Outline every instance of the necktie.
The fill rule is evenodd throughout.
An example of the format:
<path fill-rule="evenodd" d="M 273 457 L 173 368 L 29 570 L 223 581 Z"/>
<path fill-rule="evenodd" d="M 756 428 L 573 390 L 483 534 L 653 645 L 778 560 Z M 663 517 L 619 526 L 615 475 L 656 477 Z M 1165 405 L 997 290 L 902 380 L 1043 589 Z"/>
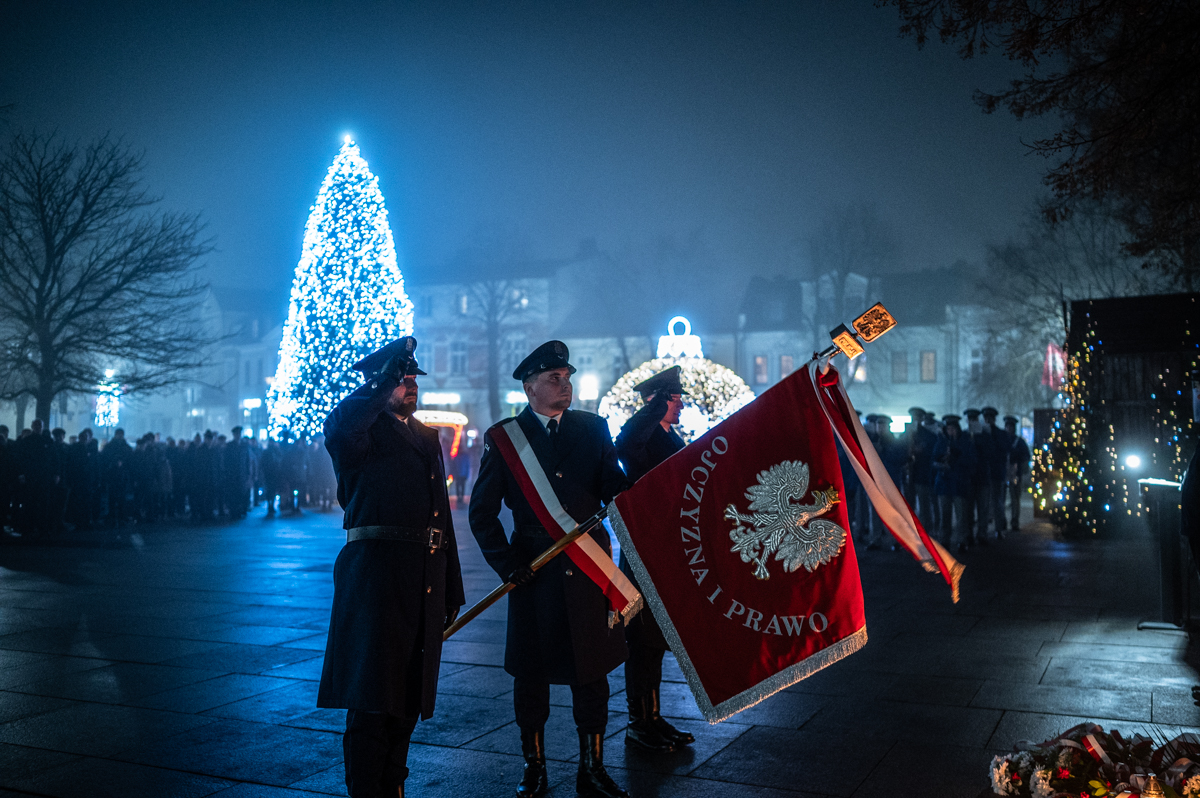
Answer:
<path fill-rule="evenodd" d="M 552 441 L 556 441 L 559 423 L 557 419 L 550 419 L 547 426 L 550 437 Z"/>

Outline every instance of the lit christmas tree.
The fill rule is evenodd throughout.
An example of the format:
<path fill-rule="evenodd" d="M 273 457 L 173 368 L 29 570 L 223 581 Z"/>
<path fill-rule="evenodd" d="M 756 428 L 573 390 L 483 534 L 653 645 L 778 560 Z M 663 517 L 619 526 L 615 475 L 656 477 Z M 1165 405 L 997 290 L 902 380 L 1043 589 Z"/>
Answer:
<path fill-rule="evenodd" d="M 307 223 L 301 257 L 295 271 L 288 316 L 283 331 L 278 368 L 267 397 L 272 437 L 287 429 L 295 436 L 312 436 L 320 432 L 325 418 L 339 401 L 363 383 L 361 375 L 352 369 L 352 364 L 392 340 L 412 333 L 413 309 L 404 287 L 382 193 L 357 145 L 347 136 L 319 191 Z"/>
<path fill-rule="evenodd" d="M 680 379 L 685 392 L 678 430 L 685 441 L 691 441 L 753 400 L 756 395 L 736 373 L 703 357 L 700 337 L 691 334 L 689 322 L 682 317 L 675 317 L 668 324 L 668 335 L 660 337 L 656 358 L 639 365 L 620 378 L 600 402 L 599 412 L 606 420 L 614 439 L 624 424 L 642 405 L 643 401 L 633 387 L 656 373 L 676 365 L 681 366 Z M 678 336 L 674 330 L 676 324 L 682 324 L 685 332 Z"/>

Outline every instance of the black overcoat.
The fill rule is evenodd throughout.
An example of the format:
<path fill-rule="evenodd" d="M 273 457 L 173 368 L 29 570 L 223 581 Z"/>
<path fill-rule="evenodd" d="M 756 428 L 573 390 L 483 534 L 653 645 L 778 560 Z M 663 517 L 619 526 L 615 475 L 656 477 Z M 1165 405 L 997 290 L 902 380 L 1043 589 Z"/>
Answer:
<path fill-rule="evenodd" d="M 334 565 L 334 600 L 318 699 L 319 707 L 345 708 L 427 718 L 433 715 L 446 609 L 461 607 L 465 599 L 437 432 L 411 418 L 406 425 L 385 411 L 387 400 L 398 383 L 394 378 L 381 378 L 356 390 L 336 407 L 324 424 L 326 443 L 338 480 L 337 497 L 345 512 L 343 526 L 348 529 L 361 526 L 439 527 L 444 530 L 444 545 L 434 553 L 423 543 L 374 539 L 353 541 L 343 547 Z"/>
<path fill-rule="evenodd" d="M 656 398 L 639 409 L 624 425 L 616 440 L 616 446 L 619 457 L 631 482 L 636 482 L 654 468 L 685 447 L 686 443 L 674 429 L 665 430 L 660 423 L 667 409 L 665 401 Z M 650 612 L 639 612 L 629 623 L 626 630 L 628 642 L 667 651 L 669 647 L 656 620 Z M 621 569 L 640 590 L 624 552 L 622 552 Z"/>
<path fill-rule="evenodd" d="M 557 684 L 585 684 L 598 680 L 625 661 L 627 651 L 622 626 L 608 627 L 609 602 L 602 592 L 564 553 L 541 568 L 530 583 L 515 588 L 509 595 L 505 670 L 513 676 Z M 500 424 L 520 424 L 565 511 L 578 522 L 592 516 L 627 485 L 604 419 L 588 412 L 566 410 L 561 417 L 556 445 L 528 406 L 521 414 Z M 478 478 L 472 489 L 469 514 L 472 531 L 488 563 L 504 579 L 518 566 L 527 564 L 554 542 L 539 522 L 493 441 L 493 428 L 486 431 Z M 510 508 L 517 529 L 510 542 L 499 519 L 502 501 Z M 611 557 L 611 544 L 604 527 L 598 527 L 589 534 Z"/>

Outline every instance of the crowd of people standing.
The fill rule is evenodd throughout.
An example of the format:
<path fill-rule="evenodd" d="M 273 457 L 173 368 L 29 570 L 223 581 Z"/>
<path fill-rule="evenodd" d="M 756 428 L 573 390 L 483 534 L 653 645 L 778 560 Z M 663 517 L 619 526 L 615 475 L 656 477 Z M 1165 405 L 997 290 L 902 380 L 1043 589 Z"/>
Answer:
<path fill-rule="evenodd" d="M 119 527 L 169 520 L 207 523 L 244 518 L 252 507 L 266 506 L 267 516 L 300 512 L 302 508 L 330 510 L 336 500 L 336 479 L 321 437 L 293 441 L 288 432 L 263 444 L 234 427 L 229 437 L 210 430 L 177 440 L 147 433 L 131 443 L 120 428 L 102 446 L 89 428 L 70 438 L 62 428 L 49 430 L 37 419 L 13 439 L 7 427 L 0 424 L 0 525 L 24 536 L 51 536 L 65 529 L 86 529 L 98 526 Z"/>
<path fill-rule="evenodd" d="M 948 414 L 939 419 L 918 406 L 910 409 L 911 420 L 899 436 L 891 432 L 892 419 L 884 415 L 867 415 L 864 427 L 888 474 L 901 489 L 925 529 L 947 547 L 960 553 L 976 546 L 1003 539 L 1006 531 L 1019 531 L 1021 501 L 1029 471 L 1030 448 L 1018 431 L 1018 418 L 1005 415 L 1002 426 L 996 424 L 1000 412 L 991 407 L 965 409 L 966 427 L 962 415 Z M 853 469 L 843 455 L 842 467 L 851 525 L 857 538 L 866 542 L 868 548 L 882 548 L 885 528 L 873 510 Z"/>

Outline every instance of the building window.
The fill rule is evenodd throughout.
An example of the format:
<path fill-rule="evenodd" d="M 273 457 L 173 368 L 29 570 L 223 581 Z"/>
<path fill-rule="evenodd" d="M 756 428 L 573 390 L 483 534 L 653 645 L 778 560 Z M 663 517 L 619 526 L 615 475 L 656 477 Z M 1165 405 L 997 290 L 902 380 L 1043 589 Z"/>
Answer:
<path fill-rule="evenodd" d="M 936 351 L 927 350 L 920 353 L 920 381 L 924 383 L 933 383 L 937 381 L 937 364 Z"/>
<path fill-rule="evenodd" d="M 433 315 L 433 309 L 432 296 L 427 294 L 421 296 L 418 301 L 418 311 L 420 315 L 428 317 Z"/>
<path fill-rule="evenodd" d="M 260 387 L 262 386 L 264 377 L 263 368 L 263 358 L 258 358 L 256 368 L 257 380 L 256 385 Z"/>
<path fill-rule="evenodd" d="M 971 349 L 970 372 L 970 379 L 973 381 L 978 381 L 982 379 L 983 361 L 983 353 L 981 349 Z"/>
<path fill-rule="evenodd" d="M 766 356 L 759 355 L 754 357 L 754 383 L 760 385 L 766 384 L 769 380 L 768 367 L 768 362 Z"/>
<path fill-rule="evenodd" d="M 526 335 L 522 334 L 512 334 L 505 336 L 501 343 L 500 360 L 500 373 L 513 373 L 517 367 L 528 353 L 526 341 Z"/>
<path fill-rule="evenodd" d="M 244 386 L 249 387 L 251 384 L 251 372 L 250 363 L 248 360 L 244 362 Z"/>
<path fill-rule="evenodd" d="M 908 383 L 907 351 L 894 351 L 891 353 L 892 379 L 892 383 Z"/>
<path fill-rule="evenodd" d="M 455 302 L 455 310 L 458 315 L 465 316 L 469 313 L 469 297 L 465 292 L 457 295 Z"/>
<path fill-rule="evenodd" d="M 780 355 L 780 380 L 792 373 L 794 369 L 794 359 L 792 355 Z"/>
<path fill-rule="evenodd" d="M 451 342 L 450 349 L 450 369 L 451 375 L 458 376 L 467 374 L 467 343 L 460 341 Z"/>

